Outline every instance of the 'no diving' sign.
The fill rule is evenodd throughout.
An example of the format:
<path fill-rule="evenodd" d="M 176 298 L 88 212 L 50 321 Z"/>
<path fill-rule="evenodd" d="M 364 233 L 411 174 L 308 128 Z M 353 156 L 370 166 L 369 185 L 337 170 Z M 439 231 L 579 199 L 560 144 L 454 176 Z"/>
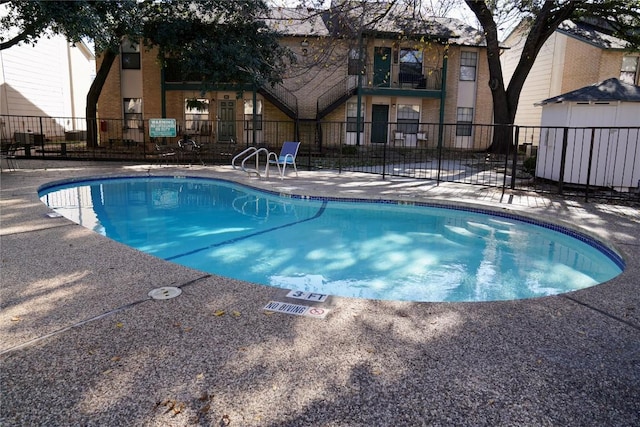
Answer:
<path fill-rule="evenodd" d="M 329 311 L 329 309 L 318 307 L 313 307 L 276 301 L 270 301 L 263 309 L 266 311 L 278 312 L 283 313 L 318 318 L 325 318 Z"/>

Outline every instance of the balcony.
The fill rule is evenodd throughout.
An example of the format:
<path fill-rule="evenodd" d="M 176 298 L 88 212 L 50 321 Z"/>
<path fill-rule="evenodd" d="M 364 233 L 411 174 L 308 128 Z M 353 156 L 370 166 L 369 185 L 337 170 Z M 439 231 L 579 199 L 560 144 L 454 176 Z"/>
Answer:
<path fill-rule="evenodd" d="M 429 68 L 419 72 L 405 72 L 398 70 L 396 66 L 389 72 L 384 74 L 379 71 L 371 71 L 373 67 L 369 67 L 366 72 L 362 82 L 363 94 L 373 94 L 393 96 L 434 97 L 439 97 L 442 89 L 442 68 Z"/>
<path fill-rule="evenodd" d="M 402 73 L 396 71 L 394 79 L 377 76 L 372 72 L 365 73 L 362 79 L 362 94 L 367 95 L 394 96 L 437 98 L 441 97 L 442 85 L 442 68 L 425 69 L 423 74 L 417 73 Z M 358 76 L 350 75 L 339 82 L 320 96 L 317 101 L 317 118 L 321 119 L 358 92 Z"/>

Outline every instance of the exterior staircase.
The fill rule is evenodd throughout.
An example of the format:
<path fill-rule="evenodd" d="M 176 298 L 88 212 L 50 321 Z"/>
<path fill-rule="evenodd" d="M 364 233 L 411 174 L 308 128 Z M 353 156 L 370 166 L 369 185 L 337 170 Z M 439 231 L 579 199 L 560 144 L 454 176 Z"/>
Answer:
<path fill-rule="evenodd" d="M 317 120 L 321 119 L 340 106 L 355 94 L 357 90 L 357 76 L 348 76 L 341 80 L 321 95 L 319 97 L 317 101 Z"/>
<path fill-rule="evenodd" d="M 258 92 L 292 119 L 297 121 L 299 117 L 298 106 L 298 101 L 296 96 L 282 85 L 278 83 L 274 85 L 264 85 L 258 89 Z"/>

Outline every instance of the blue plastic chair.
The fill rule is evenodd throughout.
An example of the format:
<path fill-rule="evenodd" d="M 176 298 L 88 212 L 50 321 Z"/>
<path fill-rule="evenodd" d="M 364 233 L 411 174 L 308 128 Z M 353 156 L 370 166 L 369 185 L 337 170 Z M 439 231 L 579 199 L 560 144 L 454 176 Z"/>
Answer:
<path fill-rule="evenodd" d="M 279 155 L 274 152 L 270 152 L 268 156 L 268 161 L 269 165 L 276 165 L 281 179 L 283 179 L 285 174 L 286 166 L 291 165 L 293 166 L 297 177 L 298 174 L 296 162 L 296 158 L 298 150 L 299 150 L 300 142 L 284 142 L 281 150 Z M 268 168 L 267 170 L 267 178 L 268 176 Z"/>

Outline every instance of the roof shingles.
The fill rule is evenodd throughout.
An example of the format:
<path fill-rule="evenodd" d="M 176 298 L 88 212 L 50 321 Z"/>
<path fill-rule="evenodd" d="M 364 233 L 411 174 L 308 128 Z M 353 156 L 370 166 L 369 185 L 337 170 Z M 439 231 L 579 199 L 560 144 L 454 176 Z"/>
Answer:
<path fill-rule="evenodd" d="M 564 102 L 594 102 L 615 101 L 640 102 L 640 86 L 637 86 L 622 82 L 616 78 L 611 78 L 601 82 L 572 91 L 550 98 L 543 100 L 535 105 L 543 105 Z"/>

